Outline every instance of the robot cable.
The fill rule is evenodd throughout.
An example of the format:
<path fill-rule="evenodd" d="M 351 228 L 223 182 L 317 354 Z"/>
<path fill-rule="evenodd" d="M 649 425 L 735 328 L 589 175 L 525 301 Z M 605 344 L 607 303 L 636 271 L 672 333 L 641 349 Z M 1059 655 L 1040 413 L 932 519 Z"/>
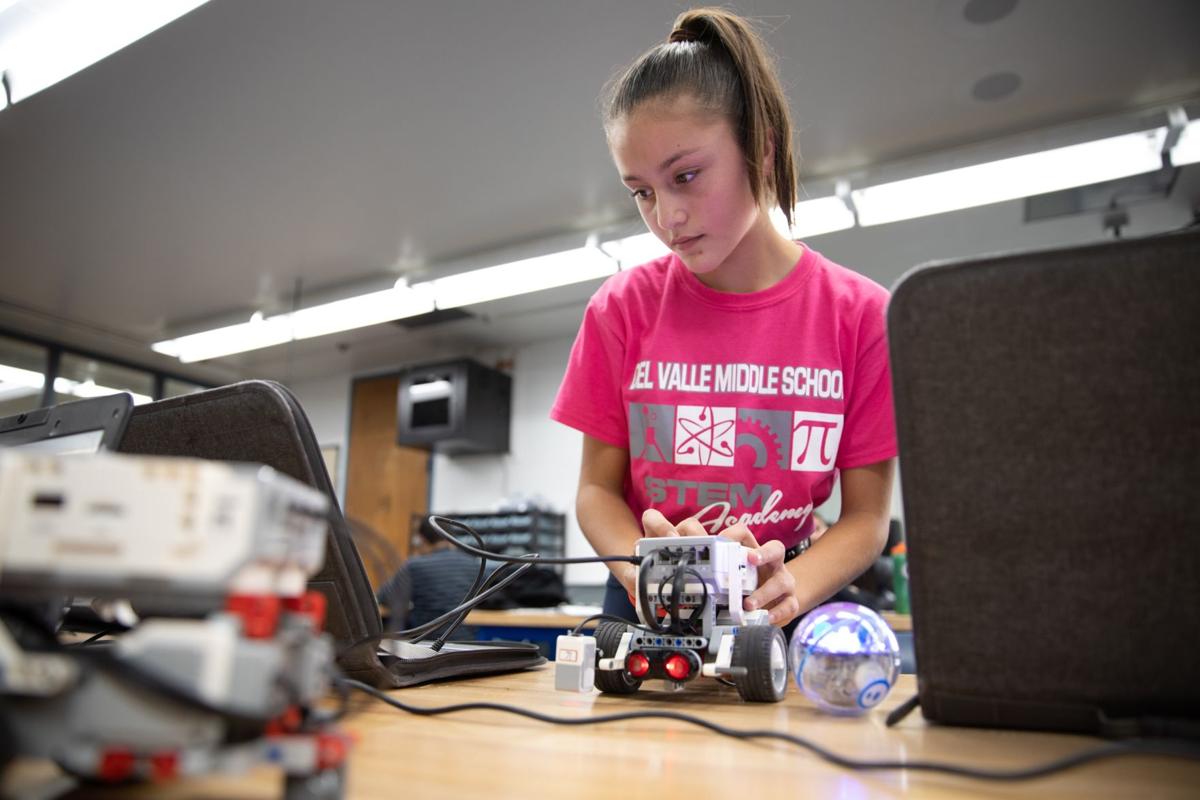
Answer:
<path fill-rule="evenodd" d="M 672 711 L 633 711 L 586 717 L 558 717 L 499 703 L 473 702 L 431 707 L 416 706 L 403 702 L 368 684 L 352 679 L 341 679 L 339 683 L 367 694 L 395 708 L 418 716 L 434 716 L 474 710 L 487 710 L 513 714 L 545 723 L 572 726 L 594 725 L 642 719 L 663 719 L 697 726 L 718 734 L 741 740 L 759 739 L 781 741 L 806 750 L 834 765 L 853 770 L 905 770 L 946 774 L 973 779 L 1007 782 L 1029 780 L 1055 774 L 1087 764 L 1122 756 L 1147 755 L 1172 757 L 1200 761 L 1200 745 L 1176 740 L 1139 740 L 1107 743 L 1030 767 L 1014 769 L 986 769 L 938 761 L 863 760 L 846 757 L 825 748 L 806 738 L 773 730 L 732 728 L 694 716 Z"/>

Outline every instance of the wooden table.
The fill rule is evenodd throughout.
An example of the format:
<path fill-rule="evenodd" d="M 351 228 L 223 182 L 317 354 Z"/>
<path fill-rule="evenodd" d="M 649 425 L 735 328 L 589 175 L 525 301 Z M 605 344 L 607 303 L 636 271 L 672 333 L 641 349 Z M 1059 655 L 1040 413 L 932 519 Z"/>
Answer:
<path fill-rule="evenodd" d="M 806 751 L 784 743 L 736 741 L 690 725 L 664 720 L 642 720 L 583 727 L 556 726 L 493 711 L 472 711 L 439 717 L 416 717 L 367 698 L 344 724 L 359 740 L 351 756 L 348 798 L 580 798 L 601 800 L 699 798 L 886 798 L 904 795 L 927 798 L 1195 798 L 1200 792 L 1200 763 L 1148 757 L 1121 757 L 1038 780 L 1006 784 L 911 772 L 854 772 L 827 764 Z M 884 726 L 885 713 L 915 692 L 913 676 L 905 676 L 881 706 L 862 718 L 839 718 L 821 713 L 791 686 L 783 704 L 742 703 L 734 689 L 703 679 L 678 692 L 663 692 L 657 683 L 630 697 L 555 692 L 552 666 L 533 671 L 398 690 L 391 695 L 409 704 L 426 706 L 475 701 L 505 703 L 558 716 L 576 718 L 637 709 L 677 711 L 738 728 L 767 728 L 809 738 L 845 756 L 861 759 L 934 759 L 991 768 L 1020 768 L 1095 746 L 1098 740 L 1075 736 L 929 726 L 916 712 L 892 730 Z M 280 775 L 265 767 L 240 778 L 205 779 L 127 790 L 121 798 L 278 798 Z"/>

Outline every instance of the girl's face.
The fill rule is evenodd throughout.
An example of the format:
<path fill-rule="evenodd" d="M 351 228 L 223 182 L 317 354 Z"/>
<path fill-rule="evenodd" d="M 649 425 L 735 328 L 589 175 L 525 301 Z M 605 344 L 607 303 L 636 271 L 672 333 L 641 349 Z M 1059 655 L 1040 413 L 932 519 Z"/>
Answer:
<path fill-rule="evenodd" d="M 728 120 L 701 108 L 691 99 L 686 97 L 673 100 L 647 101 L 609 126 L 609 145 L 622 180 L 631 193 L 648 228 L 675 253 L 691 271 L 701 277 L 720 268 L 751 229 L 767 220 L 752 192 L 745 159 Z"/>

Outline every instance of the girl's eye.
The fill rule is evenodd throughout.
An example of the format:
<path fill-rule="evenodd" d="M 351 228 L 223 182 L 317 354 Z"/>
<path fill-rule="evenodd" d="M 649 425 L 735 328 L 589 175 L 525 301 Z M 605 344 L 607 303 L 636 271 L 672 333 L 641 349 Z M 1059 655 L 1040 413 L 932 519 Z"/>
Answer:
<path fill-rule="evenodd" d="M 630 196 L 636 200 L 643 200 L 651 197 L 651 190 L 643 188 L 635 189 L 630 191 Z"/>
<path fill-rule="evenodd" d="M 675 179 L 677 184 L 686 184 L 691 182 L 699 175 L 697 170 L 680 173 Z"/>

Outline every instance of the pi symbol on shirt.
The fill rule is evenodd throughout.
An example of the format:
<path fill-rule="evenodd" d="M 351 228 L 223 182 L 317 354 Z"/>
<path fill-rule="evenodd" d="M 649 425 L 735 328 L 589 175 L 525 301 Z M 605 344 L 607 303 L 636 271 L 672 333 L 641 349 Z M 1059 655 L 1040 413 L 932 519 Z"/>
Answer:
<path fill-rule="evenodd" d="M 792 449 L 791 470 L 803 472 L 828 472 L 833 468 L 837 455 L 844 419 L 842 415 L 803 411 L 798 411 L 794 413 L 792 429 Z"/>
<path fill-rule="evenodd" d="M 710 466 L 733 466 L 736 428 L 736 409 L 731 407 L 687 406 L 676 407 L 674 458 L 674 463 Z"/>

